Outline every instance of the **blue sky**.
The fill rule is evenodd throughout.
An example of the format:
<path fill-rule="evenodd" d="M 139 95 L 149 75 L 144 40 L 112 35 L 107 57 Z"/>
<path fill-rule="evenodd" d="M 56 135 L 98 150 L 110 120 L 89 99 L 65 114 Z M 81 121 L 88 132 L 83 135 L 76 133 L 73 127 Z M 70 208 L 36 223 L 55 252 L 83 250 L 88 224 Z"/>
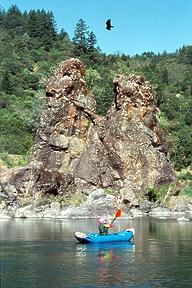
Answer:
<path fill-rule="evenodd" d="M 0 0 L 0 5 L 6 10 L 13 4 L 17 4 L 21 11 L 33 9 L 43 9 L 53 11 L 58 29 L 64 28 L 71 38 L 73 37 L 75 26 L 81 17 L 89 27 L 89 31 L 93 31 L 96 35 L 99 46 L 104 53 L 124 53 L 128 55 L 142 54 L 143 52 L 152 51 L 155 53 L 161 53 L 165 50 L 168 52 L 173 52 L 184 45 L 192 45 L 192 0 L 32 0 Z M 105 30 L 105 23 L 108 18 L 112 18 L 112 24 L 116 27 L 111 31 Z"/>

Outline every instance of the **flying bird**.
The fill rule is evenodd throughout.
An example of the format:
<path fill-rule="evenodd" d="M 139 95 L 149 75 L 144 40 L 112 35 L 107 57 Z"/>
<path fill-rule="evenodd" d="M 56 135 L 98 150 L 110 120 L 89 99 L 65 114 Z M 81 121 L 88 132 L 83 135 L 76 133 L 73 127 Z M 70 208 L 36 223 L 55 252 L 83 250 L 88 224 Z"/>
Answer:
<path fill-rule="evenodd" d="M 111 19 L 108 19 L 106 22 L 106 28 L 107 30 L 111 30 L 111 28 L 115 27 L 111 25 Z"/>

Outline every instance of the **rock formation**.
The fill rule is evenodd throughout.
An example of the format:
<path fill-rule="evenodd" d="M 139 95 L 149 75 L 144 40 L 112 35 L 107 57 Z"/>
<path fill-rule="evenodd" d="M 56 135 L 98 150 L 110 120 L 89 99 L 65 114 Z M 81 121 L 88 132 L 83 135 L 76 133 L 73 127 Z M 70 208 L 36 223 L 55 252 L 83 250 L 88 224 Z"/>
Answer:
<path fill-rule="evenodd" d="M 92 94 L 88 91 L 85 81 L 85 68 L 82 62 L 76 59 L 71 59 L 62 63 L 48 83 L 46 89 L 46 108 L 42 115 L 37 132 L 35 145 L 28 166 L 7 171 L 0 176 L 0 182 L 1 192 L 14 198 L 20 195 L 33 195 L 37 193 L 66 195 L 77 192 L 89 193 L 98 188 L 104 188 L 113 190 L 126 202 L 130 202 L 136 205 L 147 195 L 149 187 L 157 186 L 175 181 L 176 177 L 169 161 L 166 147 L 164 142 L 162 130 L 159 124 L 157 116 L 157 109 L 155 105 L 155 93 L 147 81 L 142 77 L 134 75 L 128 76 L 118 75 L 114 80 L 115 100 L 106 117 L 97 116 L 95 110 L 96 103 Z"/>

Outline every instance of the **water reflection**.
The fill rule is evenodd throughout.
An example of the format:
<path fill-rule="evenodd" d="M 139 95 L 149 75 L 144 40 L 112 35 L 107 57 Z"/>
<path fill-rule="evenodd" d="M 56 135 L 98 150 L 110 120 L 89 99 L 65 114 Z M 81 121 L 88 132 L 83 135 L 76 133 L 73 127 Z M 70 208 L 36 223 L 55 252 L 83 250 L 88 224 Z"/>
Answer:
<path fill-rule="evenodd" d="M 78 253 L 83 251 L 83 255 L 86 256 L 87 253 L 90 253 L 99 254 L 100 252 L 107 253 L 111 250 L 114 254 L 118 253 L 123 253 L 128 250 L 135 251 L 135 244 L 131 242 L 130 243 L 126 242 L 115 242 L 113 243 L 103 243 L 85 244 L 77 244 L 76 249 L 76 256 L 79 256 Z"/>
<path fill-rule="evenodd" d="M 76 249 L 76 254 L 77 262 L 82 266 L 87 262 L 87 258 L 91 257 L 96 260 L 95 271 L 98 281 L 98 287 L 108 287 L 104 285 L 113 285 L 122 283 L 126 283 L 127 276 L 124 272 L 123 266 L 133 265 L 135 254 L 135 243 L 119 242 L 116 243 L 84 244 L 77 244 Z"/>

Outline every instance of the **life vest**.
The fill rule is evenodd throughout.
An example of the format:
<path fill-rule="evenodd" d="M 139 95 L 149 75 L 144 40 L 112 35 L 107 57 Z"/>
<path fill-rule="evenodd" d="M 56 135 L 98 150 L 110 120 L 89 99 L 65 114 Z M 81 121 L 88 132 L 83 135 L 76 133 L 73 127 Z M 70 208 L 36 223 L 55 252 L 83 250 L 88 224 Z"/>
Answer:
<path fill-rule="evenodd" d="M 101 236 L 108 235 L 109 224 L 106 224 L 100 223 L 98 227 L 99 233 Z"/>

